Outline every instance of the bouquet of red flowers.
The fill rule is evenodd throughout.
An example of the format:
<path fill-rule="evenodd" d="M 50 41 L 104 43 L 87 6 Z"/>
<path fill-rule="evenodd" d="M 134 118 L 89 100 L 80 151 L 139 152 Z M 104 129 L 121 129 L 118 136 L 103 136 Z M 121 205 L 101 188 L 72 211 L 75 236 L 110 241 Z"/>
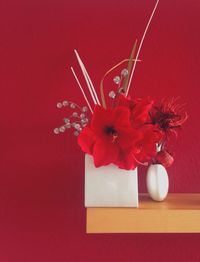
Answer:
<path fill-rule="evenodd" d="M 187 119 L 187 114 L 182 111 L 182 107 L 176 103 L 176 99 L 167 100 L 163 100 L 159 103 L 157 103 L 149 97 L 143 98 L 132 98 L 128 95 L 132 79 L 136 66 L 141 48 L 147 31 L 158 4 L 159 0 L 157 1 L 146 27 L 136 54 L 135 56 L 137 41 L 136 39 L 129 59 L 126 59 L 116 65 L 107 72 L 102 79 L 100 85 L 101 103 L 100 101 L 91 80 L 83 63 L 77 51 L 75 53 L 88 87 L 94 106 L 91 105 L 77 76 L 73 68 L 71 67 L 72 72 L 88 106 L 81 108 L 76 103 L 65 101 L 56 105 L 60 108 L 69 105 L 72 109 L 77 108 L 81 113 L 75 112 L 69 117 L 64 119 L 65 124 L 59 128 L 57 128 L 53 131 L 57 134 L 64 131 L 69 128 L 74 128 L 74 135 L 78 136 L 78 143 L 84 152 L 93 156 L 95 166 L 98 167 L 110 164 L 114 164 L 123 169 L 133 169 L 139 165 L 148 165 L 148 163 L 160 163 L 166 167 L 170 166 L 173 162 L 173 158 L 166 148 L 166 144 L 172 134 L 177 135 L 177 131 Z M 113 78 L 117 86 L 116 90 L 109 93 L 109 97 L 113 100 L 109 107 L 105 100 L 103 80 L 112 71 L 125 62 L 128 62 L 127 68 L 122 69 L 121 74 Z M 90 111 L 92 115 L 90 121 L 87 114 Z M 70 119 L 75 119 L 73 123 Z"/>
<path fill-rule="evenodd" d="M 82 151 L 93 156 L 95 166 L 98 167 L 110 164 L 116 165 L 120 168 L 129 170 L 133 169 L 139 165 L 147 165 L 150 163 L 160 163 L 167 167 L 173 163 L 173 158 L 166 148 L 166 144 L 172 134 L 177 135 L 177 131 L 187 119 L 187 114 L 181 111 L 181 106 L 177 104 L 175 99 L 167 100 L 163 100 L 158 104 L 149 97 L 143 98 L 132 98 L 128 95 L 128 88 L 130 81 L 131 73 L 130 69 L 133 62 L 137 60 L 132 58 L 136 46 L 136 42 L 127 68 L 122 70 L 120 76 L 117 76 L 113 79 L 117 86 L 116 90 L 109 93 L 109 97 L 113 100 L 108 107 L 104 94 L 103 83 L 106 73 L 101 82 L 101 104 L 99 100 L 89 76 L 80 57 L 76 50 L 75 52 L 84 75 L 94 103 L 94 107 L 91 106 L 73 69 L 72 71 L 86 100 L 88 107 L 84 106 L 83 108 L 72 102 L 65 101 L 56 105 L 60 108 L 69 105 L 72 109 L 76 108 L 82 112 L 73 112 L 71 116 L 64 119 L 65 124 L 59 128 L 55 128 L 55 133 L 63 132 L 70 127 L 74 128 L 74 135 L 78 136 L 78 143 Z M 87 115 L 90 109 L 91 117 L 90 122 Z M 113 67 L 109 73 L 117 67 Z M 76 120 L 73 123 L 71 117 Z"/>

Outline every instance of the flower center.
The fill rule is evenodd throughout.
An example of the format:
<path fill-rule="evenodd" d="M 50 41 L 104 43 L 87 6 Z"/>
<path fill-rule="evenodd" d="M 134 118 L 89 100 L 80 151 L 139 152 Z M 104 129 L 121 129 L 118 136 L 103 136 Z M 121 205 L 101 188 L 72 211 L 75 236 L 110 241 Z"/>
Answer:
<path fill-rule="evenodd" d="M 162 114 L 162 119 L 160 119 L 160 125 L 162 129 L 166 130 L 171 127 L 171 123 L 176 117 L 176 115 L 174 113 L 170 112 L 166 112 Z"/>
<path fill-rule="evenodd" d="M 112 138 L 112 142 L 116 142 L 114 141 L 116 140 L 118 136 L 117 132 L 113 126 L 106 126 L 104 129 L 105 134 L 111 137 Z"/>
<path fill-rule="evenodd" d="M 152 123 L 154 124 L 158 124 L 160 127 L 162 129 L 166 131 L 171 128 L 173 128 L 174 124 L 179 117 L 179 116 L 174 113 L 174 112 L 170 110 L 165 112 L 162 111 L 162 107 L 155 115 L 152 119 Z"/>

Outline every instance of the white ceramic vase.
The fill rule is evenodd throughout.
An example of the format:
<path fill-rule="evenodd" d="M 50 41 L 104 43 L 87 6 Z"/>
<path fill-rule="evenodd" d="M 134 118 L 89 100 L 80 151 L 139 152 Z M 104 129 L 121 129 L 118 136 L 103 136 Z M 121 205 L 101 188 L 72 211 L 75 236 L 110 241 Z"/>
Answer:
<path fill-rule="evenodd" d="M 85 207 L 138 207 L 138 190 L 137 169 L 133 170 L 128 170 L 120 169 L 116 166 L 111 164 L 107 166 L 104 166 L 97 168 L 94 165 L 93 158 L 89 155 L 85 155 Z"/>
<path fill-rule="evenodd" d="M 150 165 L 147 172 L 147 176 L 146 180 L 147 184 L 147 189 L 149 194 L 153 200 L 158 201 L 163 201 L 166 197 L 168 193 L 169 185 L 168 173 L 167 172 L 164 166 L 160 164 L 152 164 L 154 165 Z"/>

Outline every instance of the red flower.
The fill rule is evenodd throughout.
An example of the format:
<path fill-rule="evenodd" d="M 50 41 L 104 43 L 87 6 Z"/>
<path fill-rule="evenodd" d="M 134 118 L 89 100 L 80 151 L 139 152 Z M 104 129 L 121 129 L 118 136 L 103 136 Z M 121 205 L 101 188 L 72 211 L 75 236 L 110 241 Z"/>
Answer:
<path fill-rule="evenodd" d="M 133 156 L 131 158 L 132 150 L 136 142 L 141 138 L 141 134 L 139 132 L 132 128 L 130 120 L 130 112 L 128 108 L 120 106 L 116 107 L 113 109 L 105 109 L 99 106 L 95 106 L 94 113 L 90 125 L 84 129 L 81 133 L 78 138 L 78 143 L 84 152 L 88 153 L 93 155 L 94 161 L 96 167 L 113 163 L 121 168 L 130 169 L 136 168 L 137 162 Z"/>
<path fill-rule="evenodd" d="M 90 125 L 84 128 L 78 138 L 78 143 L 84 152 L 93 155 L 95 167 L 98 167 L 112 163 L 121 168 L 128 169 L 133 169 L 144 161 L 148 161 L 156 155 L 156 145 L 159 141 L 161 136 L 155 126 L 146 123 L 148 116 L 148 109 L 152 103 L 148 100 L 143 101 L 140 99 L 136 99 L 137 103 L 125 98 L 121 98 L 119 102 L 121 105 L 111 109 L 105 109 L 99 106 L 95 107 L 93 116 Z"/>
<path fill-rule="evenodd" d="M 187 113 L 182 113 L 182 106 L 180 105 L 175 104 L 176 99 L 170 99 L 172 100 L 164 99 L 158 106 L 154 106 L 153 110 L 150 113 L 151 123 L 157 125 L 163 133 L 164 139 L 166 139 L 172 134 L 173 134 L 177 135 L 177 131 L 187 119 L 188 117 Z"/>
<path fill-rule="evenodd" d="M 152 101 L 149 97 L 145 98 L 136 98 L 132 100 L 131 100 L 129 96 L 128 98 L 123 95 L 120 95 L 118 99 L 118 105 L 128 107 L 130 111 L 130 119 L 133 127 L 139 127 L 144 124 L 149 123 L 150 119 L 149 116 L 149 112 L 151 109 L 153 105 L 154 101 Z"/>
<path fill-rule="evenodd" d="M 135 145 L 134 150 L 133 148 L 134 156 L 138 162 L 138 163 L 141 162 L 148 161 L 153 157 L 156 155 L 156 144 L 161 140 L 162 136 L 161 132 L 159 131 L 157 126 L 153 126 L 150 122 L 150 117 L 149 112 L 152 108 L 154 101 L 152 100 L 148 97 L 141 99 L 143 98 L 136 98 L 132 100 L 131 100 L 129 96 L 128 98 L 123 95 L 120 95 L 118 99 L 118 104 L 125 107 L 129 108 L 130 112 L 130 119 L 132 127 L 137 129 L 140 133 L 141 134 L 141 138 Z"/>

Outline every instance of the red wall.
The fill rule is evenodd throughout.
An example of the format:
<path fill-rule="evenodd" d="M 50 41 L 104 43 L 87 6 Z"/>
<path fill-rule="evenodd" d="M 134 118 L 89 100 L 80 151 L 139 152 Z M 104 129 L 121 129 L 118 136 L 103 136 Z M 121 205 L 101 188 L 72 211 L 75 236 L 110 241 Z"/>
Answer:
<path fill-rule="evenodd" d="M 76 140 L 70 133 L 56 136 L 52 133 L 53 128 L 59 125 L 65 112 L 57 110 L 55 106 L 58 101 L 69 98 L 83 104 L 84 102 L 68 67 L 72 65 L 78 68 L 73 52 L 74 47 L 79 51 L 97 87 L 104 72 L 117 62 L 129 56 L 135 38 L 140 38 L 155 1 L 135 0 L 102 1 L 32 0 L 3 0 L 0 4 L 0 83 L 1 89 L 0 98 L 1 116 L 0 199 L 0 262 L 68 261 L 72 262 L 97 261 L 183 261 L 200 261 L 200 234 L 143 234 L 85 235 L 85 210 L 83 206 L 84 164 L 84 156 L 76 144 Z M 172 147 L 175 154 L 175 163 L 169 170 L 171 192 L 200 192 L 200 177 L 198 171 L 200 167 L 199 154 L 200 143 L 199 136 L 199 80 L 200 43 L 199 32 L 200 0 L 161 0 L 156 14 L 144 44 L 141 55 L 142 62 L 138 65 L 130 94 L 139 96 L 150 95 L 158 100 L 163 97 L 180 96 L 186 107 L 190 117 Z M 140 191 L 145 191 L 145 178 L 144 171 L 140 173 Z M 112 86 L 112 82 L 106 84 Z"/>

